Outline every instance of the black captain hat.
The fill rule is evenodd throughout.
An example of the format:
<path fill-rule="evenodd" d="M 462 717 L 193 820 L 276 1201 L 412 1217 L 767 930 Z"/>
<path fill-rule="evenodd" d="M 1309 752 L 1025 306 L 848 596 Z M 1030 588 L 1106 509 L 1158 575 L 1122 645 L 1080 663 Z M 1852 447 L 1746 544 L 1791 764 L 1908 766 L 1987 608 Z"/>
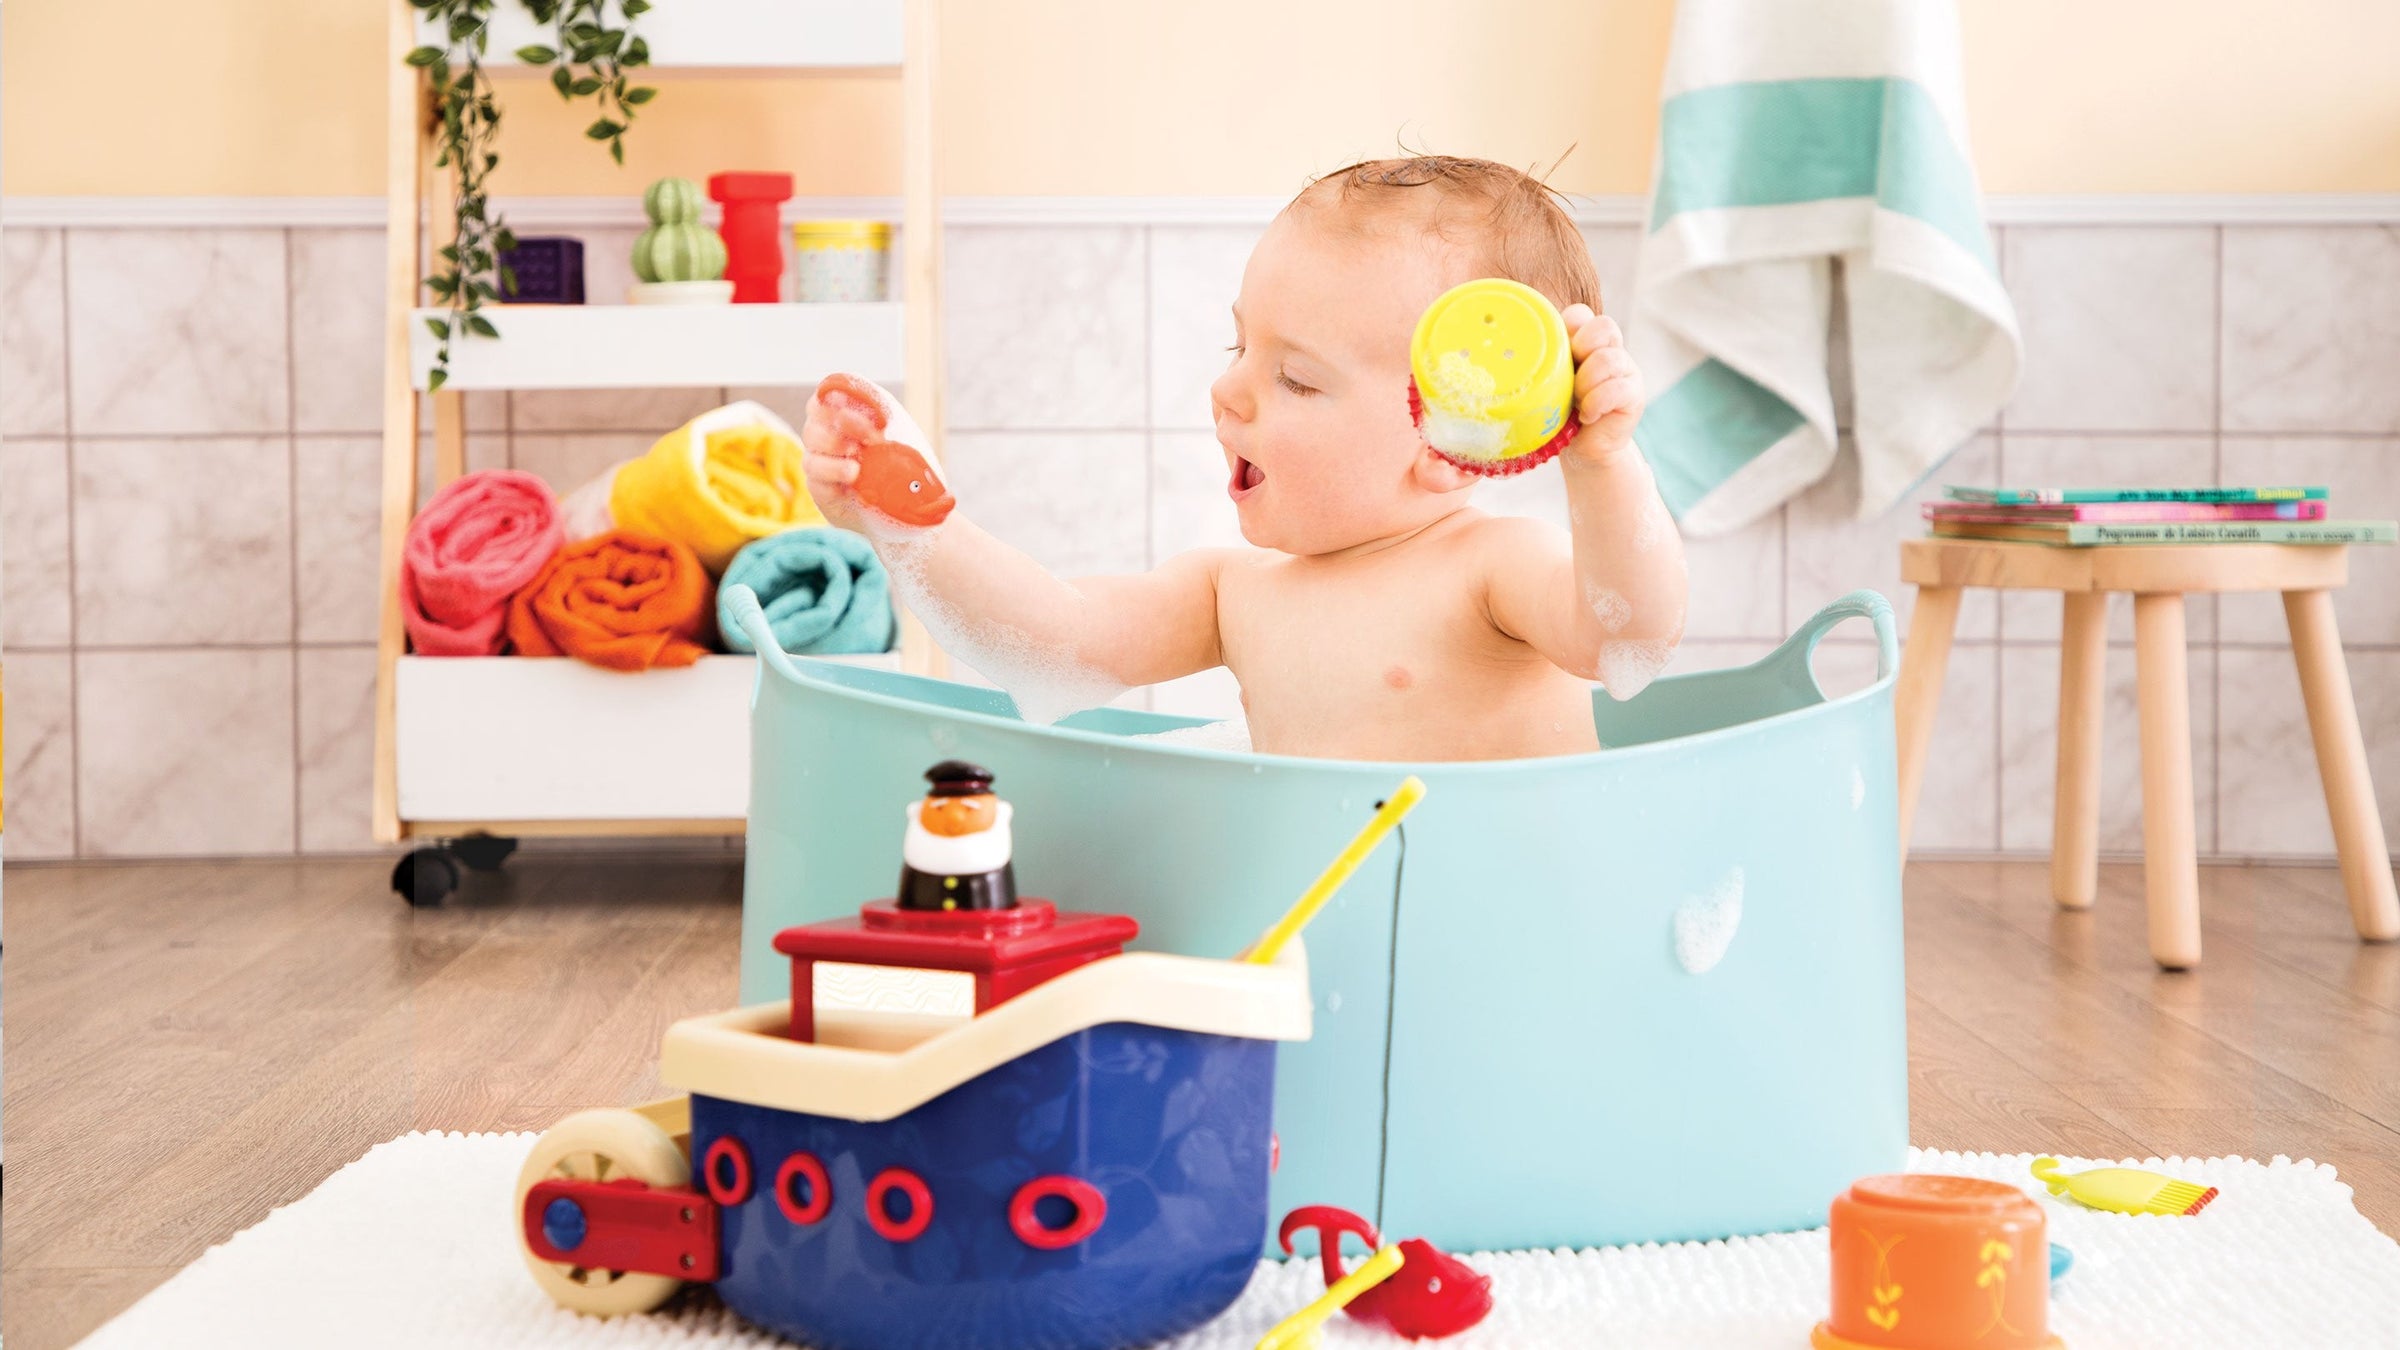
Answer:
<path fill-rule="evenodd" d="M 928 795 L 934 797 L 966 796 L 990 793 L 994 777 L 993 772 L 972 763 L 949 759 L 935 765 L 923 775 L 933 784 Z"/>

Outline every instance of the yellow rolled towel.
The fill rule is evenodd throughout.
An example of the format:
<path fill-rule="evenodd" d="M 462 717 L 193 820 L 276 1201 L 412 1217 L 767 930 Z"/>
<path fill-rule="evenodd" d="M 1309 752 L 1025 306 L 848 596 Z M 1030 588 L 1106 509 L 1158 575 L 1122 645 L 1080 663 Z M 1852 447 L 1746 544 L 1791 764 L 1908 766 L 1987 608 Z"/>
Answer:
<path fill-rule="evenodd" d="M 800 442 L 790 426 L 760 405 L 743 400 L 706 413 L 660 439 L 648 453 L 619 467 L 609 491 L 609 513 L 616 528 L 671 539 L 689 546 L 712 576 L 721 575 L 735 554 L 748 542 L 790 529 L 825 523 L 805 487 Z"/>

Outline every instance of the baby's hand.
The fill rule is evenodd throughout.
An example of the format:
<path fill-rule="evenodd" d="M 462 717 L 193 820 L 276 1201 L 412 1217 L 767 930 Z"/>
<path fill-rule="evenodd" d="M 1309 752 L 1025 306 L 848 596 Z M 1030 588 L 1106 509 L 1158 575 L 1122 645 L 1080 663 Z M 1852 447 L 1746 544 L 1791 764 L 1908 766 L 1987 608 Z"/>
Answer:
<path fill-rule="evenodd" d="M 863 533 L 863 508 L 855 489 L 861 470 L 861 456 L 866 443 L 882 439 L 883 427 L 874 410 L 862 404 L 856 393 L 830 381 L 820 384 L 808 406 L 801 434 L 804 471 L 809 494 L 830 525 Z"/>
<path fill-rule="evenodd" d="M 1560 314 L 1570 333 L 1570 349 L 1576 363 L 1575 399 L 1577 420 L 1582 424 L 1566 453 L 1593 463 L 1605 460 L 1631 444 L 1631 438 L 1644 406 L 1641 377 L 1624 345 L 1622 333 L 1613 318 L 1595 313 L 1589 306 L 1577 302 Z"/>

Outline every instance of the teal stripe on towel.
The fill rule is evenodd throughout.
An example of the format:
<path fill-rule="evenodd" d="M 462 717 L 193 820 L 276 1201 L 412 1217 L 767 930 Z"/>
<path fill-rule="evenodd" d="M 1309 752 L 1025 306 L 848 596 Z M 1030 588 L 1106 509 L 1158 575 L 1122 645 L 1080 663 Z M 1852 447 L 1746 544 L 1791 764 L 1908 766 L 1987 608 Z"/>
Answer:
<path fill-rule="evenodd" d="M 1694 367 L 1647 406 L 1636 430 L 1636 441 L 1651 464 L 1661 495 L 1672 512 L 1679 518 L 1731 476 L 1804 423 L 1802 415 L 1775 393 L 1712 357 Z"/>
<path fill-rule="evenodd" d="M 1781 204 L 1871 196 L 1882 208 L 1920 219 L 1953 240 L 1997 273 L 1971 170 L 1926 90 L 1912 81 L 1893 79 L 1803 79 L 1712 86 L 1677 95 L 1662 106 L 1659 175 L 1651 224 L 1653 231 L 1681 211 Z"/>

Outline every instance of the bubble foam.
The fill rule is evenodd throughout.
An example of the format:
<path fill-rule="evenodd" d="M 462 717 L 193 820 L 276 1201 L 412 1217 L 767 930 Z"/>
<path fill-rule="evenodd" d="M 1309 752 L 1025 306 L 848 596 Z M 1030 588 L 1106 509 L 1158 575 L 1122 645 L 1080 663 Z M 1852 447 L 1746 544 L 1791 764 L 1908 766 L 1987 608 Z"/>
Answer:
<path fill-rule="evenodd" d="M 915 540 L 882 538 L 877 546 L 898 597 L 914 613 L 940 648 L 1009 695 L 1024 722 L 1048 726 L 1074 713 L 1108 704 L 1130 686 L 1009 624 L 971 618 L 935 594 L 925 580 L 925 553 L 930 544 L 930 531 L 919 531 Z"/>
<path fill-rule="evenodd" d="M 1602 642 L 1596 663 L 1596 673 L 1600 682 L 1612 698 L 1620 702 L 1632 698 L 1660 675 L 1673 658 L 1674 644 L 1666 641 L 1618 640 Z"/>
<path fill-rule="evenodd" d="M 1688 897 L 1677 908 L 1672 920 L 1674 947 L 1678 962 L 1688 974 L 1705 974 L 1721 962 L 1739 927 L 1745 880 L 1743 868 L 1732 868 L 1708 895 Z"/>
<path fill-rule="evenodd" d="M 1632 618 L 1631 605 L 1621 594 L 1587 578 L 1583 584 L 1584 600 L 1604 633 L 1615 633 L 1622 630 Z"/>

